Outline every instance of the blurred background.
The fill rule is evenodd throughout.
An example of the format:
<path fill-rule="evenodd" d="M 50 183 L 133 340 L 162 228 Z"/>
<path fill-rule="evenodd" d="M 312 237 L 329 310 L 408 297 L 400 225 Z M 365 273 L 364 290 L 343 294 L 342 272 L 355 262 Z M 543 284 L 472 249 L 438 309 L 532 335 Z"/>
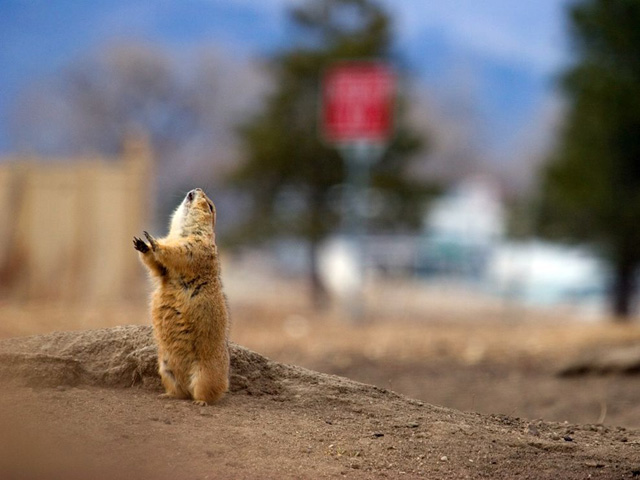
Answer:
<path fill-rule="evenodd" d="M 592 423 L 598 420 L 639 426 L 638 376 L 568 380 L 555 376 L 560 366 L 581 353 L 632 347 L 640 342 L 636 299 L 640 244 L 640 5 L 640 0 L 542 0 L 535 2 L 451 0 L 231 0 L 50 2 L 39 0 L 3 0 L 0 13 L 0 337 L 149 321 L 146 306 L 149 285 L 130 240 L 144 230 L 164 236 L 170 214 L 190 188 L 202 187 L 217 205 L 217 238 L 222 252 L 223 276 L 234 320 L 232 339 L 276 358 L 386 386 L 429 401 L 459 408 Z M 338 60 L 386 61 L 399 76 L 393 136 L 368 171 L 368 180 L 362 189 L 352 184 L 343 154 L 320 139 L 319 124 L 321 75 Z M 355 248 L 345 228 L 351 215 L 363 225 Z"/>

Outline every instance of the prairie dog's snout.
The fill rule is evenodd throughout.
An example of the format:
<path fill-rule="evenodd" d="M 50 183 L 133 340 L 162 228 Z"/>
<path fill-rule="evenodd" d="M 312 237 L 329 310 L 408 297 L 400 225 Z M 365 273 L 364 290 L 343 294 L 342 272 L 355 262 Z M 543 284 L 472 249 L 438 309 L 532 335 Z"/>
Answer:
<path fill-rule="evenodd" d="M 192 202 L 196 196 L 196 195 L 198 192 L 202 192 L 202 189 L 198 188 L 189 191 L 186 198 L 188 202 Z"/>

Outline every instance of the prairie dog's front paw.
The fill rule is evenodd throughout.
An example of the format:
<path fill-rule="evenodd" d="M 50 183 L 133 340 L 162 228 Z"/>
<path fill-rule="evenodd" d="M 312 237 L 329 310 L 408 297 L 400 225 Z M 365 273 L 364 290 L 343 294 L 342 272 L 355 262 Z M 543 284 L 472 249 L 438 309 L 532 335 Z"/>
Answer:
<path fill-rule="evenodd" d="M 149 250 L 149 246 L 142 240 L 140 238 L 134 237 L 133 241 L 134 247 L 136 250 L 142 253 L 147 253 Z"/>
<path fill-rule="evenodd" d="M 147 231 L 142 232 L 149 242 L 153 251 L 156 251 L 158 244 L 154 237 L 150 235 Z"/>

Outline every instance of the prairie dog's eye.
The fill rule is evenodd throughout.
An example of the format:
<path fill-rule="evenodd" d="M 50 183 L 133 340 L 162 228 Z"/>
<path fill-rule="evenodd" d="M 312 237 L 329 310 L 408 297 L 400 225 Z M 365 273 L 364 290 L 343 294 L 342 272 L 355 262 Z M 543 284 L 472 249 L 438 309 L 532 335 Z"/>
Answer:
<path fill-rule="evenodd" d="M 211 213 L 213 213 L 213 205 L 210 203 L 208 203 L 209 208 Z"/>

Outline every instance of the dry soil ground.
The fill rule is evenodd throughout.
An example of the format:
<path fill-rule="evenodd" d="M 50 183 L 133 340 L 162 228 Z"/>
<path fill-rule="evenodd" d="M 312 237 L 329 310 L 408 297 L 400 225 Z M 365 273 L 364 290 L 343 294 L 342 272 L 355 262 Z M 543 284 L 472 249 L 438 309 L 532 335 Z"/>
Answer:
<path fill-rule="evenodd" d="M 563 316 L 527 312 L 470 302 L 441 302 L 437 294 L 418 305 L 400 302 L 402 309 L 384 309 L 389 302 L 372 303 L 371 314 L 360 324 L 346 322 L 338 312 L 314 313 L 287 288 L 273 302 L 259 298 L 232 300 L 233 340 L 275 360 L 348 377 L 378 386 L 368 386 L 267 361 L 242 349 L 235 349 L 232 391 L 219 405 L 203 408 L 185 402 L 161 400 L 152 362 L 154 353 L 148 329 L 110 330 L 32 340 L 12 340 L 0 347 L 4 378 L 23 377 L 25 382 L 5 381 L 0 399 L 0 469 L 6 478 L 68 478 L 71 474 L 101 478 L 169 478 L 178 474 L 195 478 L 516 478 L 640 478 L 640 374 L 559 377 L 557 370 L 586 354 L 640 343 L 640 327 L 587 323 Z M 148 322 L 144 306 L 95 309 L 7 304 L 0 307 L 0 337 Z"/>

